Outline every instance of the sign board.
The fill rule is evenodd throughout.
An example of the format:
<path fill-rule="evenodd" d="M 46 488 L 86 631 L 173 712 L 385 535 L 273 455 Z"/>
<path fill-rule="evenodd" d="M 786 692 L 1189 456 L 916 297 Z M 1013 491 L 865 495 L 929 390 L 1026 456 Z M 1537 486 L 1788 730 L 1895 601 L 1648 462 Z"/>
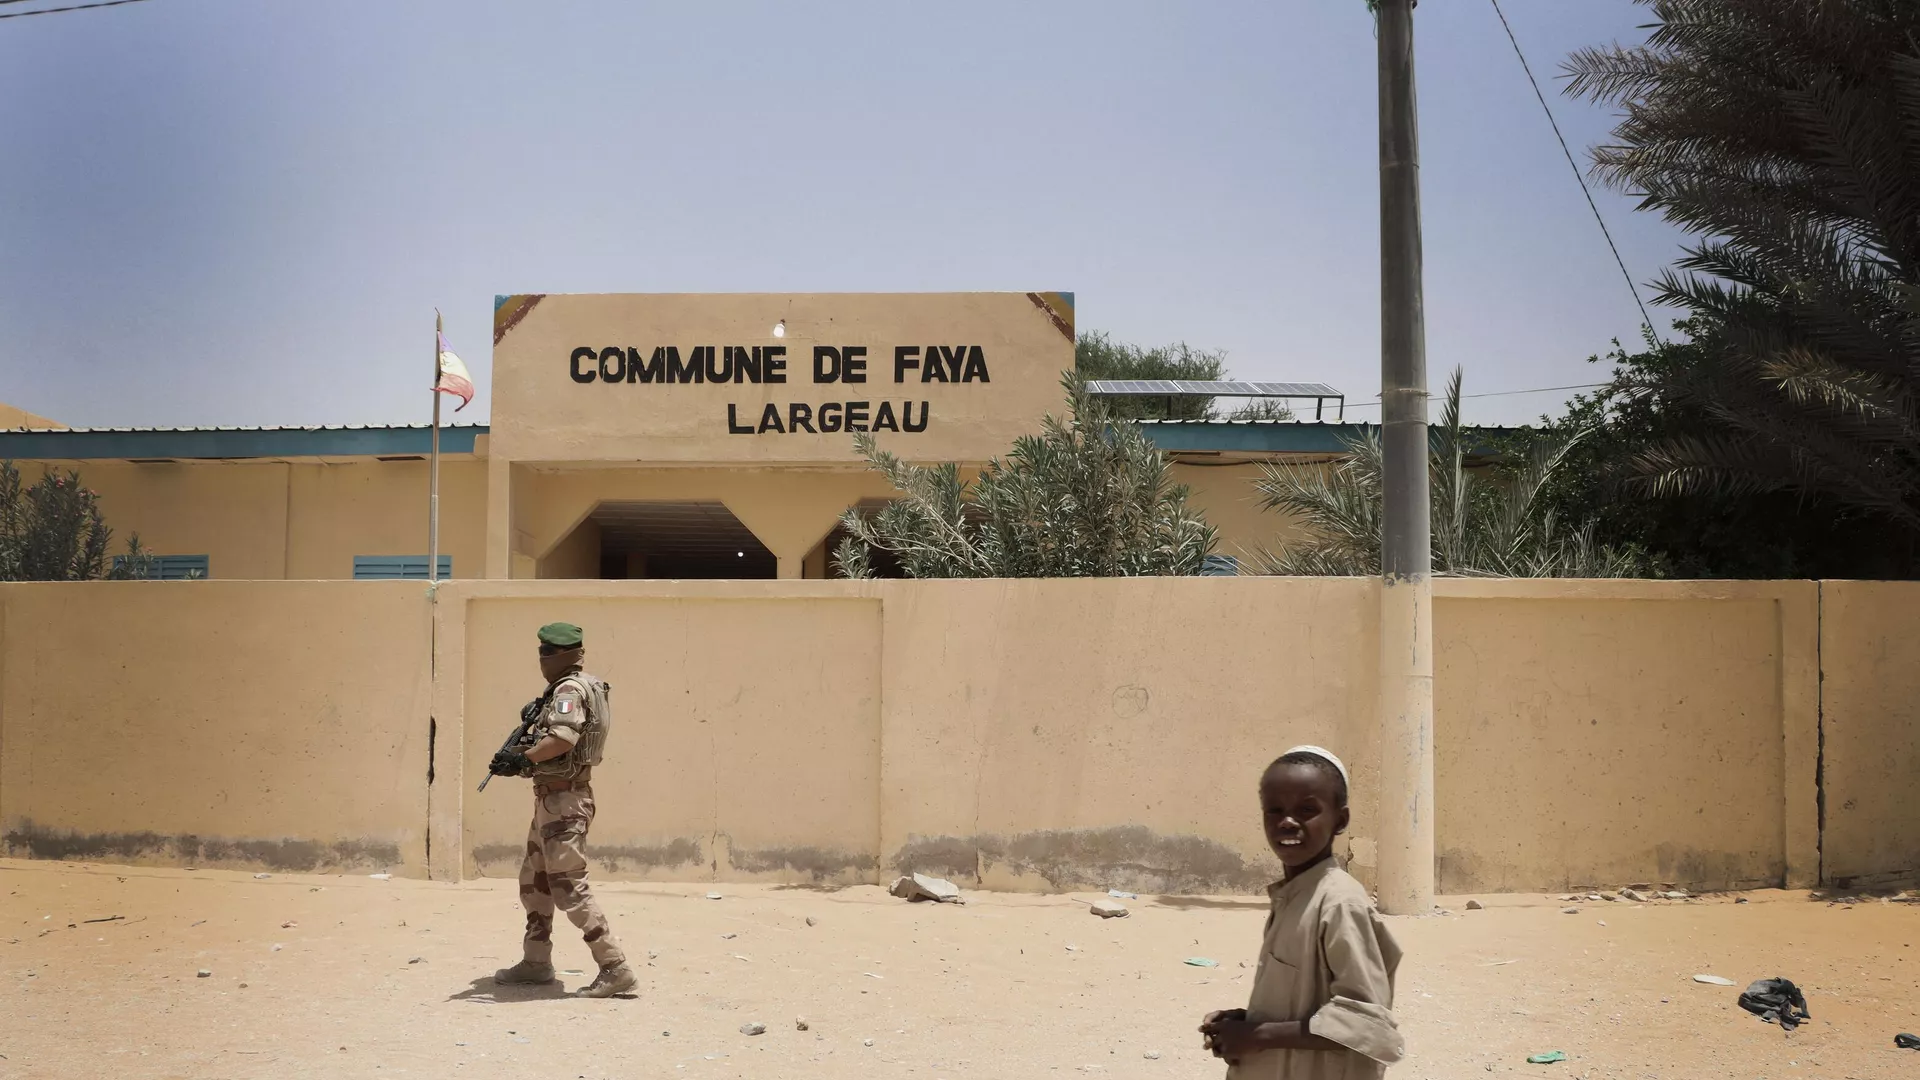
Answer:
<path fill-rule="evenodd" d="M 496 298 L 490 453 L 515 462 L 855 464 L 854 432 L 871 432 L 882 447 L 911 461 L 978 462 L 1007 453 L 1016 437 L 1038 431 L 1043 416 L 1066 410 L 1060 376 L 1073 366 L 1073 302 L 1071 293 L 968 293 L 960 294 L 523 294 Z"/>

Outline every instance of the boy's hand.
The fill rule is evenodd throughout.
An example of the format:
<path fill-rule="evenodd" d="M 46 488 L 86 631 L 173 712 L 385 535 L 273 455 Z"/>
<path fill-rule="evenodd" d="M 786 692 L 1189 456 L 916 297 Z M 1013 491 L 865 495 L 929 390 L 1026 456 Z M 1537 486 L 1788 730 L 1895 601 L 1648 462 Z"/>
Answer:
<path fill-rule="evenodd" d="M 1210 1052 L 1215 1052 L 1215 1038 L 1211 1032 L 1218 1023 L 1225 1020 L 1244 1020 L 1246 1016 L 1246 1009 L 1231 1009 L 1208 1012 L 1198 1030 L 1203 1034 L 1203 1048 Z"/>
<path fill-rule="evenodd" d="M 1242 1008 L 1209 1012 L 1200 1027 L 1201 1032 L 1206 1032 L 1208 1026 L 1222 1020 L 1246 1020 L 1247 1010 Z"/>
<path fill-rule="evenodd" d="M 1265 1048 L 1258 1039 L 1262 1023 L 1248 1020 L 1244 1010 L 1232 1010 L 1221 1014 L 1214 1014 L 1219 1019 L 1210 1018 L 1201 1028 L 1208 1041 L 1208 1047 L 1215 1056 L 1234 1064 L 1246 1055 Z"/>

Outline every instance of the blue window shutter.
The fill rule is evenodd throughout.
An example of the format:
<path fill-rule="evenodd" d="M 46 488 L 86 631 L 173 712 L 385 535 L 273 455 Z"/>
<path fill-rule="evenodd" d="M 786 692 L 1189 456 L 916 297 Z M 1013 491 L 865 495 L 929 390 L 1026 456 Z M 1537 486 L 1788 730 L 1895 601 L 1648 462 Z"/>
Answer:
<path fill-rule="evenodd" d="M 197 580 L 210 578 L 210 556 L 204 555 L 151 555 L 147 580 Z M 117 568 L 125 564 L 127 556 L 115 556 L 113 565 Z"/>
<path fill-rule="evenodd" d="M 1237 576 L 1238 572 L 1236 556 L 1213 554 L 1204 558 L 1201 570 L 1201 576 Z"/>
<path fill-rule="evenodd" d="M 428 561 L 425 555 L 367 555 L 353 557 L 353 576 L 355 580 L 429 580 Z M 438 555 L 438 577 L 443 580 L 452 578 L 452 555 Z"/>

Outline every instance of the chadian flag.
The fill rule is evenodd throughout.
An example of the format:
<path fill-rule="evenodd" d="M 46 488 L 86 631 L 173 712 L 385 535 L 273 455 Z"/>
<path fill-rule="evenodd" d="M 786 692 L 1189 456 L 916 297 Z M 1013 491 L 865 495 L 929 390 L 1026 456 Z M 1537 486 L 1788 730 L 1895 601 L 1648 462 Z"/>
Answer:
<path fill-rule="evenodd" d="M 474 389 L 468 369 L 451 349 L 443 333 L 437 331 L 438 347 L 438 371 L 434 390 L 439 393 L 447 393 L 460 398 L 461 403 L 454 411 L 462 409 L 473 399 Z"/>

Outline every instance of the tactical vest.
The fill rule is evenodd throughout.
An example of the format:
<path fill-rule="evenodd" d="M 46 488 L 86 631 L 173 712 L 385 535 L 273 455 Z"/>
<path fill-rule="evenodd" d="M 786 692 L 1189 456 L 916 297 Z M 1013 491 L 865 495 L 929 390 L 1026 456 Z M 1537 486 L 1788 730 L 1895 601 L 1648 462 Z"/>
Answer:
<path fill-rule="evenodd" d="M 576 672 L 562 678 L 555 686 L 571 681 L 581 687 L 585 712 L 580 739 L 565 757 L 569 774 L 577 774 L 582 768 L 600 765 L 603 758 L 604 748 L 611 720 L 610 709 L 610 684 L 585 672 Z"/>

